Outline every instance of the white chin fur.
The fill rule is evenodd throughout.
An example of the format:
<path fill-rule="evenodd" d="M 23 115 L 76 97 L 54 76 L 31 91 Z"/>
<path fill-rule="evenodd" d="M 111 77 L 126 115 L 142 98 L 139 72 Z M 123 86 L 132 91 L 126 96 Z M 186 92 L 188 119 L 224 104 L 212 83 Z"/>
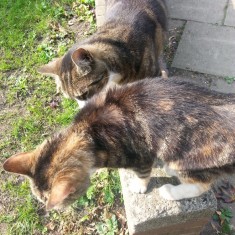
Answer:
<path fill-rule="evenodd" d="M 86 101 L 76 99 L 76 100 L 78 104 L 80 109 L 84 107 L 86 103 Z"/>

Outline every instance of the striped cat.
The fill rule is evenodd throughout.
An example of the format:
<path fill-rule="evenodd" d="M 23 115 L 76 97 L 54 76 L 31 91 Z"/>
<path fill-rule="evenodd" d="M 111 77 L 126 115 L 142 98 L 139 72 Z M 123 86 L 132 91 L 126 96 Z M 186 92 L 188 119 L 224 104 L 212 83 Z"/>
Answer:
<path fill-rule="evenodd" d="M 30 179 L 33 193 L 46 205 L 47 209 L 57 208 L 71 203 L 86 191 L 89 185 L 91 172 L 95 169 L 104 167 L 119 168 L 129 168 L 135 170 L 137 178 L 133 180 L 134 184 L 132 188 L 135 192 L 142 193 L 146 192 L 151 172 L 155 159 L 159 159 L 165 163 L 165 169 L 168 174 L 178 177 L 181 182 L 178 186 L 167 184 L 159 188 L 160 195 L 167 200 L 177 200 L 199 196 L 210 188 L 211 184 L 218 178 L 226 173 L 233 173 L 235 166 L 235 95 L 215 92 L 180 81 L 157 79 L 147 79 L 137 82 L 113 88 L 94 97 L 88 101 L 86 105 L 76 116 L 73 123 L 66 129 L 58 133 L 31 152 L 17 154 L 7 159 L 3 166 L 6 171 L 25 175 Z"/>
<path fill-rule="evenodd" d="M 38 69 L 40 73 L 54 77 L 57 85 L 57 92 L 61 91 L 66 96 L 77 100 L 81 106 L 85 102 L 78 101 L 84 101 L 103 89 L 106 85 L 119 84 L 123 84 L 148 77 L 152 77 L 161 75 L 161 69 L 158 60 L 163 48 L 164 35 L 167 29 L 167 14 L 164 0 L 108 0 L 104 26 L 103 24 L 94 35 L 85 40 L 74 45 L 63 57 L 56 59 L 48 64 Z"/>

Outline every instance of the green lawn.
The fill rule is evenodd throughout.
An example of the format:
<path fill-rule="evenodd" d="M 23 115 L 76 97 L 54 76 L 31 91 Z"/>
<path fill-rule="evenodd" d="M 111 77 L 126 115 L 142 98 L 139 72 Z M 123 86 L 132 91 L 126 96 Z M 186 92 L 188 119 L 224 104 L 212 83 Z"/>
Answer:
<path fill-rule="evenodd" d="M 81 34 L 85 37 L 95 31 L 94 10 L 94 0 L 63 0 L 57 1 L 53 0 L 0 0 L 0 53 L 1 57 L 0 64 L 0 152 L 0 162 L 4 161 L 9 156 L 17 152 L 30 150 L 54 132 L 69 124 L 78 109 L 76 102 L 55 95 L 56 91 L 54 81 L 50 78 L 44 77 L 37 73 L 37 67 L 61 55 L 75 42 L 75 33 L 68 23 L 72 19 L 81 23 L 85 22 L 89 27 Z M 92 185 L 85 196 L 77 200 L 72 207 L 64 212 L 53 211 L 48 214 L 44 211 L 44 206 L 36 201 L 32 196 L 27 182 L 21 177 L 5 173 L 0 167 L 0 234 L 85 234 L 119 234 L 122 226 L 118 216 L 122 207 L 119 178 L 116 171 L 104 171 L 95 175 L 92 181 Z"/>

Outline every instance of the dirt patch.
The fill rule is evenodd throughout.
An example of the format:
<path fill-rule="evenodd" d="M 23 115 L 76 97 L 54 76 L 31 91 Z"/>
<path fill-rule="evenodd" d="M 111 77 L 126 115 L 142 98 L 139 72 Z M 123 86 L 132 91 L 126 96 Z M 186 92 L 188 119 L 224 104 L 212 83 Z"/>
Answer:
<path fill-rule="evenodd" d="M 81 41 L 86 38 L 86 36 L 89 32 L 90 23 L 89 22 L 81 21 L 76 18 L 74 18 L 70 20 L 68 24 L 69 29 L 74 33 L 75 37 L 75 41 L 77 42 Z"/>

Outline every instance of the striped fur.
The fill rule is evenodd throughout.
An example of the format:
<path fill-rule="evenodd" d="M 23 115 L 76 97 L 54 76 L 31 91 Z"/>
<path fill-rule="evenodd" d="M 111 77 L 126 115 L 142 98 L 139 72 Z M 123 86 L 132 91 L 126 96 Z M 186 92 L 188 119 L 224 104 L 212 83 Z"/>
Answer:
<path fill-rule="evenodd" d="M 65 96 L 80 100 L 85 100 L 91 97 L 96 93 L 100 91 L 109 83 L 125 84 L 134 81 L 148 77 L 154 77 L 161 74 L 158 59 L 162 51 L 165 34 L 167 30 L 167 11 L 163 0 L 108 0 L 105 21 L 104 25 L 98 29 L 94 35 L 83 41 L 76 44 L 61 58 L 55 60 L 46 65 L 42 66 L 39 70 L 39 72 L 55 77 L 57 85 L 57 91 L 61 91 Z"/>
<path fill-rule="evenodd" d="M 146 191 L 148 181 L 154 161 L 158 159 L 164 162 L 167 173 L 180 179 L 182 183 L 179 187 L 167 185 L 160 189 L 160 194 L 164 194 L 167 199 L 178 200 L 183 189 L 191 192 L 185 196 L 197 196 L 208 189 L 216 179 L 226 173 L 233 173 L 235 165 L 235 94 L 223 94 L 180 81 L 159 79 L 146 79 L 141 81 L 110 89 L 106 92 L 93 97 L 81 111 L 76 116 L 73 123 L 66 129 L 45 142 L 31 153 L 21 153 L 10 158 L 4 163 L 4 168 L 9 171 L 26 175 L 33 181 L 33 192 L 46 203 L 48 209 L 64 204 L 69 203 L 86 191 L 89 184 L 89 173 L 93 169 L 106 167 L 117 168 L 129 168 L 134 170 L 137 174 L 141 187 L 138 192 Z M 59 186 L 63 189 L 59 199 L 50 199 L 55 191 Z"/>

